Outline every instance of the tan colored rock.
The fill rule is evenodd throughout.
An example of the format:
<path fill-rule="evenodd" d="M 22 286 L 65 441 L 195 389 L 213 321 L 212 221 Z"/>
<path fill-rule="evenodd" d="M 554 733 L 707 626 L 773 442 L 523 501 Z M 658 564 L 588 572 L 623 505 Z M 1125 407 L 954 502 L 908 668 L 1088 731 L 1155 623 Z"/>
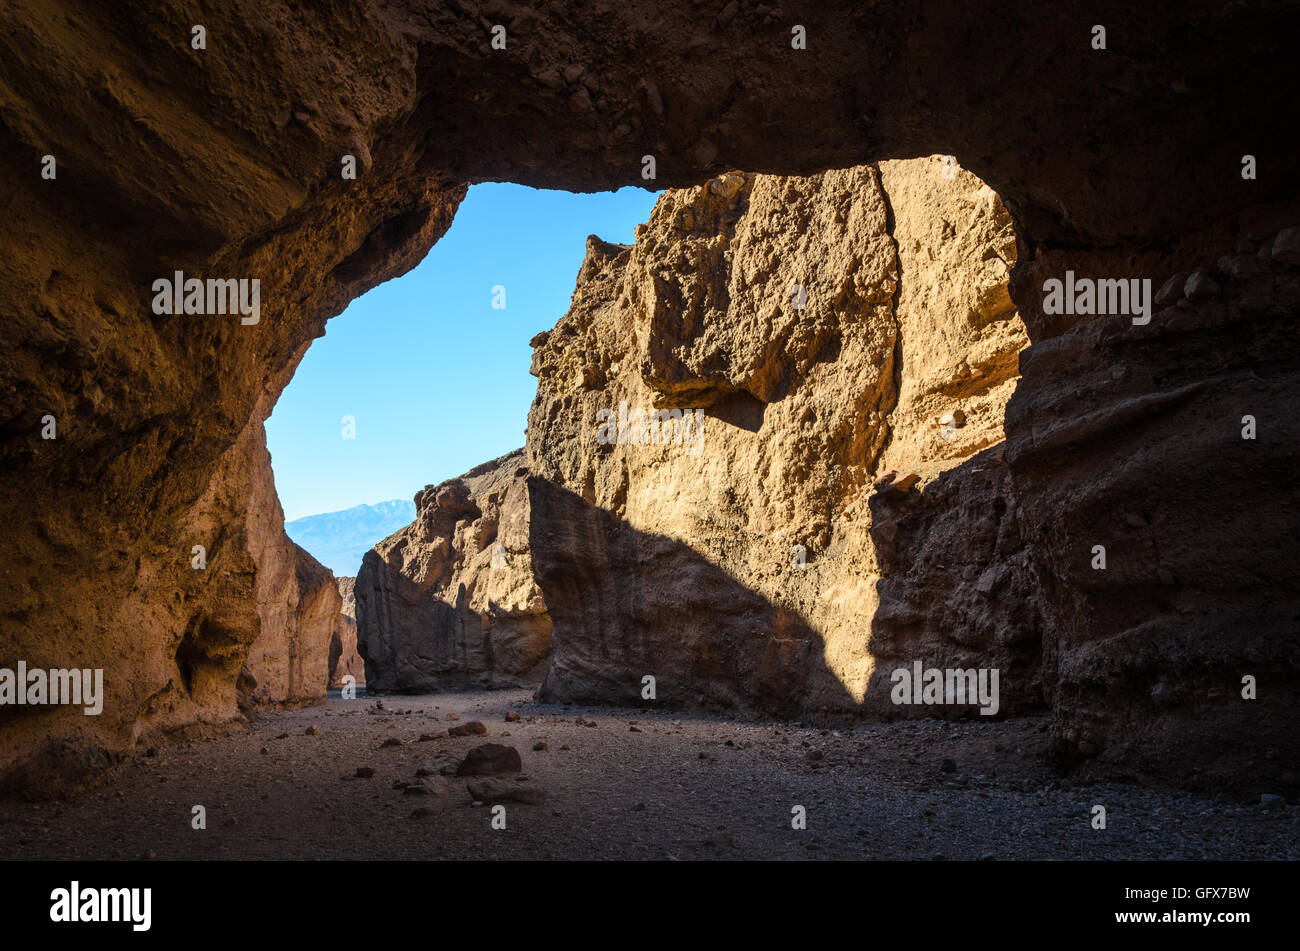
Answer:
<path fill-rule="evenodd" d="M 541 694 L 546 700 L 642 703 L 643 677 L 654 676 L 658 703 L 785 712 L 887 710 L 866 694 L 877 666 L 872 637 L 881 573 L 871 535 L 873 485 L 889 467 L 912 474 L 886 484 L 885 494 L 900 498 L 985 445 L 1002 441 L 1002 408 L 1014 387 L 1016 352 L 1027 340 L 1006 294 L 1008 255 L 1015 261 L 1010 220 L 991 191 L 966 171 L 946 181 L 936 158 L 833 171 L 805 178 L 729 174 L 698 188 L 666 191 L 631 249 L 590 239 L 570 310 L 552 331 L 533 340 L 539 387 L 529 425 L 534 564 L 556 624 L 553 658 Z M 919 627 L 898 645 L 923 659 L 968 633 Z M 968 415 L 958 441 L 938 439 L 932 420 L 959 400 Z M 990 647 L 1007 633 L 991 628 L 976 635 Z"/>
<path fill-rule="evenodd" d="M 350 676 L 353 684 L 363 684 L 365 680 L 364 662 L 358 653 L 356 645 L 357 631 L 355 616 L 355 578 L 341 577 L 336 579 L 342 602 L 338 621 L 330 641 L 329 654 L 329 687 L 341 687 L 344 683 L 344 678 Z"/>
<path fill-rule="evenodd" d="M 421 691 L 473 683 L 524 683 L 540 681 L 550 643 L 551 623 L 545 602 L 533 578 L 529 543 L 530 499 L 522 450 L 480 466 L 460 478 L 426 488 L 416 496 L 417 517 L 411 525 L 376 545 L 365 557 L 356 582 L 358 649 L 365 662 L 368 689 L 388 691 Z"/>
<path fill-rule="evenodd" d="M 338 624 L 342 600 L 332 573 L 286 536 L 283 527 L 283 514 L 275 489 L 269 454 L 264 447 L 254 457 L 254 480 L 247 521 L 256 571 L 259 631 L 248 652 L 238 680 L 240 708 L 299 705 L 324 701 L 329 680 L 329 644 Z"/>

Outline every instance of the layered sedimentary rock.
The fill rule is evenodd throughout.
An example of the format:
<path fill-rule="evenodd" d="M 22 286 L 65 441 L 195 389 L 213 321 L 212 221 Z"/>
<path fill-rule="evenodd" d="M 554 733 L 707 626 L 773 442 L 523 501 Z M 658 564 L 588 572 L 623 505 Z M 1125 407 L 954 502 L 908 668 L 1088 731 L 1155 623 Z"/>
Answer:
<path fill-rule="evenodd" d="M 357 625 L 356 620 L 355 577 L 338 577 L 337 584 L 342 600 L 340 611 L 329 646 L 329 687 L 345 686 L 345 678 L 351 677 L 353 685 L 365 682 L 364 662 L 357 651 Z"/>
<path fill-rule="evenodd" d="M 365 679 L 369 690 L 414 692 L 470 685 L 528 683 L 541 679 L 550 643 L 552 625 L 545 601 L 533 575 L 529 540 L 532 503 L 522 449 L 420 492 L 415 497 L 417 516 L 411 525 L 381 542 L 366 555 L 356 581 L 357 647 L 365 663 Z"/>
<path fill-rule="evenodd" d="M 1015 251 L 1010 219 L 988 186 L 935 157 L 796 178 L 727 173 L 698 188 L 665 193 L 631 248 L 590 239 L 570 311 L 553 330 L 534 339 L 538 395 L 530 414 L 528 457 L 534 474 L 533 561 L 556 623 L 554 653 L 542 695 L 557 700 L 641 701 L 644 676 L 653 676 L 659 701 L 789 714 L 813 711 L 893 710 L 886 691 L 867 689 L 877 665 L 871 627 L 882 606 L 869 500 L 886 461 L 928 479 L 1002 437 L 1002 411 L 1016 377 L 1016 355 L 1027 339 L 1005 288 Z M 892 647 L 931 666 L 964 643 L 968 655 L 989 661 L 998 642 L 1003 659 L 1035 676 L 1002 685 L 1010 705 L 1039 703 L 1034 632 L 1012 634 L 1013 617 L 999 617 L 980 627 L 920 623 Z M 961 508 L 946 508 L 956 534 L 974 533 L 1006 493 L 1004 487 L 971 481 Z M 978 575 L 1008 553 L 973 545 L 963 566 Z M 940 426 L 939 419 L 955 412 L 963 425 Z"/>
<path fill-rule="evenodd" d="M 1292 91 L 1275 77 L 1300 23 L 1294 5 L 1193 3 L 1169 10 L 1073 0 L 1044 11 L 976 1 L 935 14 L 904 0 L 795 9 L 779 2 L 548 4 L 544 12 L 503 3 L 325 2 L 288 8 L 214 2 L 198 13 L 175 1 L 141 5 L 17 0 L 0 9 L 0 163 L 7 184 L 0 250 L 0 406 L 0 516 L 7 528 L 0 619 L 6 659 L 105 667 L 108 698 L 100 719 L 64 709 L 1 713 L 0 772 L 39 760 L 75 772 L 165 726 L 233 716 L 236 678 L 256 634 L 256 581 L 236 524 L 249 494 L 245 434 L 264 419 L 308 343 L 358 293 L 411 267 L 448 225 L 465 181 L 494 179 L 584 190 L 642 183 L 651 156 L 658 186 L 693 186 L 731 167 L 798 176 L 883 159 L 950 152 L 997 191 L 1013 216 L 1020 248 L 1011 294 L 1035 344 L 1008 419 L 1009 446 L 1032 446 L 1036 433 L 1073 425 L 1069 380 L 1028 370 L 1056 363 L 1054 338 L 1097 321 L 1041 313 L 1042 280 L 1070 268 L 1099 277 L 1167 277 L 1217 265 L 1252 233 L 1264 238 L 1300 221 L 1294 185 L 1299 159 L 1285 124 Z M 1231 613 L 1274 652 L 1294 642 L 1294 588 L 1268 585 L 1287 562 L 1263 563 L 1280 532 L 1297 536 L 1293 487 L 1275 481 L 1286 451 L 1263 427 L 1255 444 L 1268 464 L 1244 477 L 1198 437 L 1206 424 L 1187 404 L 1149 419 L 1145 443 L 1179 445 L 1179 476 L 1118 485 L 1134 447 L 1097 415 L 1097 437 L 1052 454 L 1008 455 L 1025 513 L 1035 512 L 1034 547 L 1066 579 L 1076 570 L 1072 549 L 1050 526 L 1081 525 L 1059 467 L 1106 473 L 1082 509 L 1113 508 L 1159 496 L 1150 547 L 1163 551 L 1199 537 L 1200 558 L 1231 550 L 1242 582 Z M 1219 760 L 1244 772 L 1250 755 L 1227 726 L 1254 722 L 1257 748 L 1281 750 L 1253 772 L 1300 789 L 1285 721 L 1296 665 L 1275 659 L 1273 689 L 1245 708 L 1160 707 L 1162 747 L 1198 755 L 1152 757 L 1148 767 L 1184 781 L 1223 725 Z M 1245 353 L 1275 353 L 1273 327 L 1231 280 L 1218 285 L 1234 322 L 1224 370 L 1205 376 L 1209 398 L 1273 406 L 1276 419 L 1294 418 L 1294 392 L 1243 363 Z M 1119 723 L 1152 717 L 1151 677 L 1108 693 L 1092 673 L 1075 699 L 1055 705 L 1060 740 L 1085 757 L 1126 742 Z M 1111 648 L 1141 637 L 1152 607 L 1134 599 L 1119 617 L 1108 592 L 1046 579 L 1045 643 L 1069 645 L 1075 617 L 1109 618 L 1106 631 L 1083 627 L 1098 672 Z M 260 323 L 218 316 L 153 317 L 150 284 L 179 270 L 196 277 L 261 279 Z M 1120 338 L 1157 387 L 1226 332 L 1209 327 Z M 1180 670 L 1236 670 L 1256 649 L 1206 625 L 1187 625 Z M 1221 486 L 1276 516 L 1271 525 L 1206 516 L 1206 486 Z M 183 641 L 207 659 L 200 693 L 162 703 Z M 1227 593 L 1192 572 L 1177 593 L 1183 616 L 1214 615 Z M 1104 379 L 1118 350 L 1082 347 L 1061 370 Z M 206 541 L 215 557 L 204 575 L 189 568 L 190 548 Z M 58 439 L 41 439 L 45 416 L 57 418 Z M 808 48 L 792 49 L 794 26 L 803 26 Z M 496 25 L 509 34 L 504 50 L 490 43 Z M 1106 49 L 1094 48 L 1095 25 L 1107 29 Z M 1140 567 L 1152 593 L 1160 570 Z M 357 179 L 339 174 L 351 155 Z"/>

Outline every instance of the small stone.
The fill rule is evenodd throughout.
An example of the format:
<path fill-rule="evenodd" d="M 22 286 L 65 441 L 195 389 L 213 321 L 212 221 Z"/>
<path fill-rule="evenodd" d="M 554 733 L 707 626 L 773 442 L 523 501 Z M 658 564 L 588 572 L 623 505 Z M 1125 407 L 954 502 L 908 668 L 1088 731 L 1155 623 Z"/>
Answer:
<path fill-rule="evenodd" d="M 488 743 L 471 749 L 457 771 L 458 776 L 493 776 L 508 773 L 518 773 L 522 771 L 521 759 L 517 750 L 513 747 Z"/>
<path fill-rule="evenodd" d="M 488 803 L 496 803 L 515 802 L 530 805 L 542 805 L 547 795 L 543 789 L 531 786 L 523 786 L 503 780 L 495 779 L 487 779 L 481 781 L 468 783 L 466 788 L 472 800 Z"/>
<path fill-rule="evenodd" d="M 309 736 L 313 736 L 318 735 L 319 731 L 318 727 L 315 725 L 311 725 L 304 730 L 304 735 Z"/>
<path fill-rule="evenodd" d="M 260 750 L 260 754 L 263 755 L 268 755 L 269 753 L 269 749 L 263 746 Z"/>
<path fill-rule="evenodd" d="M 560 747 L 560 751 L 568 751 L 572 748 L 567 744 L 565 744 Z"/>
<path fill-rule="evenodd" d="M 544 741 L 536 741 L 532 747 L 533 751 L 546 751 L 549 749 L 548 744 Z"/>
<path fill-rule="evenodd" d="M 1285 229 L 1278 233 L 1273 243 L 1271 254 L 1271 259 L 1294 265 L 1300 265 L 1300 228 L 1294 227 Z"/>
<path fill-rule="evenodd" d="M 639 733 L 644 732 L 638 727 L 634 725 L 629 727 L 629 732 Z"/>
<path fill-rule="evenodd" d="M 983 594 L 991 594 L 1003 579 L 1004 573 L 1004 567 L 1000 565 L 992 565 L 983 572 L 976 581 L 976 590 Z"/>
<path fill-rule="evenodd" d="M 520 722 L 521 719 L 520 714 L 514 711 L 508 711 L 505 715 L 505 722 L 512 723 Z"/>
<path fill-rule="evenodd" d="M 380 748 L 399 747 L 403 745 L 402 739 L 395 737 L 391 737 L 386 739 L 385 739 Z"/>
<path fill-rule="evenodd" d="M 488 732 L 486 726 L 480 721 L 472 721 L 452 728 L 448 731 L 451 737 L 460 737 L 478 735 L 484 735 Z"/>
<path fill-rule="evenodd" d="M 813 749 L 808 751 L 806 755 L 807 759 L 811 761 L 820 761 L 824 759 L 824 753 L 820 750 Z"/>
<path fill-rule="evenodd" d="M 358 767 L 354 773 L 355 778 L 371 778 L 374 776 L 375 770 L 370 767 Z"/>
<path fill-rule="evenodd" d="M 1187 273 L 1180 273 L 1174 275 L 1162 284 L 1155 294 L 1155 304 L 1160 307 L 1177 303 L 1184 295 L 1184 286 L 1188 278 Z"/>
<path fill-rule="evenodd" d="M 289 738 L 288 732 L 279 734 L 276 738 L 277 740 L 282 739 Z"/>
<path fill-rule="evenodd" d="M 571 112 L 575 114 L 581 114 L 589 111 L 592 107 L 590 96 L 585 87 L 580 86 L 576 91 L 569 96 L 568 101 L 568 105 Z"/>
<path fill-rule="evenodd" d="M 430 807 L 418 807 L 411 812 L 409 818 L 415 819 L 424 818 L 433 815 L 433 811 Z"/>
<path fill-rule="evenodd" d="M 1233 277 L 1244 280 L 1259 276 L 1264 273 L 1264 268 L 1256 254 L 1241 254 L 1230 259 L 1226 269 Z"/>
<path fill-rule="evenodd" d="M 453 712 L 446 715 L 446 721 L 457 721 L 460 719 L 459 714 Z"/>
<path fill-rule="evenodd" d="M 1184 286 L 1184 293 L 1189 301 L 1199 301 L 1211 299 L 1219 295 L 1221 290 L 1219 286 L 1206 272 L 1198 270 L 1192 273 L 1188 278 Z"/>

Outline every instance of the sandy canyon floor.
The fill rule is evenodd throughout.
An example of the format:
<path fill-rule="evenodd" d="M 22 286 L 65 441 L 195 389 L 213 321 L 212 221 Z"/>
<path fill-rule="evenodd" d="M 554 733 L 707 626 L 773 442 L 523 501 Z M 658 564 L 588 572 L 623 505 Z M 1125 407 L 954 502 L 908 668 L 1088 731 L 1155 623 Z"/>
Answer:
<path fill-rule="evenodd" d="M 232 734 L 144 751 L 87 794 L 65 803 L 0 803 L 0 851 L 14 859 L 785 859 L 1300 859 L 1300 807 L 1277 804 L 1272 808 L 1117 784 L 1080 785 L 1061 777 L 1047 756 L 1046 721 L 865 723 L 835 732 L 798 724 L 742 722 L 710 716 L 538 704 L 526 690 L 399 697 L 363 698 L 267 715 Z M 512 744 L 522 757 L 523 772 L 502 781 L 546 792 L 541 805 L 506 804 L 505 829 L 492 829 L 492 808 L 471 802 L 465 778 L 446 777 L 446 793 L 413 794 L 394 786 L 417 783 L 417 769 L 433 774 L 420 785 L 440 788 L 439 768 L 482 743 Z M 420 737 L 479 720 L 488 735 L 420 741 Z M 1092 806 L 1107 809 L 1107 829 L 1092 829 Z M 206 830 L 192 829 L 193 806 L 206 807 Z M 794 806 L 806 808 L 807 829 L 792 829 Z"/>

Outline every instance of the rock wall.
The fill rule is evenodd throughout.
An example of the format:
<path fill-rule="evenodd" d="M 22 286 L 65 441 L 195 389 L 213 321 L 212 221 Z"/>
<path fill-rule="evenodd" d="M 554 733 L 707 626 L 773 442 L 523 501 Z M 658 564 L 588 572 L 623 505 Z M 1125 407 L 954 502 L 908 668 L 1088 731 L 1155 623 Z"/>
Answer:
<path fill-rule="evenodd" d="M 1043 644 L 1056 739 L 1065 758 L 1084 769 L 1156 782 L 1178 775 L 1185 784 L 1258 793 L 1270 786 L 1300 790 L 1300 743 L 1293 728 L 1295 703 L 1300 700 L 1300 509 L 1295 502 L 1295 473 L 1300 472 L 1300 422 L 1289 408 L 1300 387 L 1300 345 L 1294 319 L 1300 307 L 1300 229 L 1262 230 L 1176 269 L 1162 259 L 1134 260 L 1132 274 L 1151 276 L 1155 301 L 1149 323 L 1138 327 L 1128 317 L 1095 317 L 1037 342 L 1022 355 L 1023 381 L 1008 406 L 1006 458 L 1019 493 L 1024 531 L 1049 607 Z M 1037 285 L 1072 268 L 1082 274 L 1103 273 L 1109 261 L 1057 253 L 1040 255 L 1018 280 Z M 1106 569 L 1094 568 L 1098 544 L 1105 549 Z M 1032 323 L 1056 319 L 1036 311 Z M 1247 700 L 1245 677 L 1257 686 Z"/>
<path fill-rule="evenodd" d="M 411 525 L 381 542 L 366 554 L 356 581 L 357 648 L 364 662 L 368 690 L 417 692 L 473 685 L 529 683 L 540 679 L 550 645 L 552 625 L 545 602 L 533 576 L 530 548 L 530 519 L 533 507 L 522 449 L 435 486 L 428 486 L 414 497 L 418 515 Z"/>
<path fill-rule="evenodd" d="M 342 601 L 338 619 L 329 645 L 329 687 L 340 687 L 344 685 L 344 678 L 350 676 L 353 684 L 363 684 L 365 680 L 364 662 L 357 649 L 357 635 L 355 585 L 356 579 L 351 577 L 338 577 L 337 584 Z"/>
<path fill-rule="evenodd" d="M 325 700 L 329 675 L 328 660 L 330 641 L 338 622 L 342 601 L 332 572 L 287 537 L 264 437 L 254 452 L 254 475 L 246 522 L 255 569 L 258 628 L 237 680 L 239 707 L 246 711 L 256 707 L 297 705 Z"/>
<path fill-rule="evenodd" d="M 1002 441 L 1002 411 L 1015 383 L 1017 351 L 1028 342 L 1006 288 L 1016 251 L 1009 217 L 987 185 L 935 157 L 798 177 L 725 174 L 698 188 L 666 192 L 630 249 L 590 238 L 570 310 L 553 330 L 534 339 L 538 394 L 530 413 L 528 447 L 534 494 L 533 561 L 556 624 L 554 653 L 542 692 L 547 699 L 640 702 L 643 676 L 653 676 L 662 702 L 779 713 L 893 711 L 886 692 L 868 688 L 879 665 L 871 627 L 882 609 L 870 500 L 886 465 L 920 476 L 913 493 L 981 448 Z M 892 640 L 890 648 L 929 662 L 957 642 L 987 667 L 993 643 L 1024 678 L 1001 684 L 1012 706 L 1040 705 L 1035 630 L 1011 633 L 1006 617 L 975 630 L 923 623 Z M 943 510 L 957 535 L 980 532 L 1002 489 L 985 481 L 969 483 L 963 508 Z M 979 573 L 993 554 L 988 544 L 965 569 Z M 962 425 L 940 426 L 944 414 L 960 414 Z"/>

